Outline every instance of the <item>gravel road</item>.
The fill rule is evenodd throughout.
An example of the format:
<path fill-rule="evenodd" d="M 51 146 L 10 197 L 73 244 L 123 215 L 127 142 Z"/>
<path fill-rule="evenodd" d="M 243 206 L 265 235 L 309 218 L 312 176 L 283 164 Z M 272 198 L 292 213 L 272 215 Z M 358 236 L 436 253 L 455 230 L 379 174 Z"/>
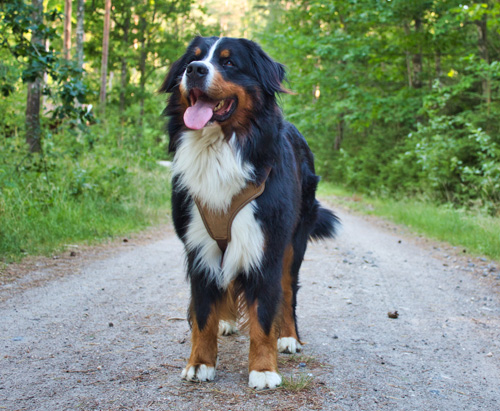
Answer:
<path fill-rule="evenodd" d="M 288 383 L 286 388 L 257 392 L 247 388 L 247 364 L 248 338 L 243 334 L 221 339 L 217 376 L 214 382 L 199 384 L 181 381 L 180 373 L 190 352 L 189 330 L 185 317 L 189 292 L 185 277 L 181 244 L 169 228 L 147 241 L 130 239 L 96 255 L 84 256 L 74 263 L 64 256 L 54 264 L 33 269 L 24 276 L 0 286 L 0 409 L 5 410 L 332 410 L 500 410 L 500 276 L 495 262 L 469 257 L 458 250 L 405 234 L 404 230 L 381 221 L 340 212 L 344 230 L 336 240 L 310 245 L 303 265 L 298 306 L 299 331 L 306 344 L 300 355 L 279 354 L 280 369 Z M 398 311 L 398 318 L 389 318 L 388 312 Z"/>

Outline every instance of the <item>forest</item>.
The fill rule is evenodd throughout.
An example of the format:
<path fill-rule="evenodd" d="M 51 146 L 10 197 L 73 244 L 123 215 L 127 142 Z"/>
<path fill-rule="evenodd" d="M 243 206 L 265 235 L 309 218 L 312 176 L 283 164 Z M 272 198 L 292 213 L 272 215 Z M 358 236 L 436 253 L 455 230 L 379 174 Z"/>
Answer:
<path fill-rule="evenodd" d="M 40 254 L 67 243 L 110 237 L 166 221 L 169 207 L 169 175 L 156 162 L 168 159 L 165 121 L 161 114 L 167 97 L 157 92 L 168 69 L 195 35 L 245 37 L 258 41 L 272 58 L 286 65 L 288 94 L 280 97 L 285 115 L 304 134 L 315 154 L 318 174 L 327 182 L 379 198 L 404 199 L 410 198 L 499 218 L 500 207 L 500 1 L 466 2 L 462 0 L 313 0 L 281 1 L 245 0 L 234 5 L 227 0 L 146 0 L 135 2 L 128 0 L 0 0 L 0 261 L 8 262 L 27 254 Z"/>

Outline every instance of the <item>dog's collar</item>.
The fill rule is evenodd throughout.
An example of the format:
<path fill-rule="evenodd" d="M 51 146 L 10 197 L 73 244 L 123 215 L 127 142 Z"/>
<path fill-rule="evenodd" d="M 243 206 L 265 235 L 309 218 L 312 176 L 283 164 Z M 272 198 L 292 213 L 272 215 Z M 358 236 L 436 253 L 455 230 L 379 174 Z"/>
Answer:
<path fill-rule="evenodd" d="M 223 261 L 224 254 L 231 239 L 231 229 L 233 220 L 241 209 L 250 202 L 258 197 L 264 192 L 266 182 L 272 168 L 268 166 L 263 180 L 260 185 L 250 183 L 231 199 L 231 203 L 227 212 L 222 212 L 214 211 L 201 202 L 195 196 L 194 199 L 205 226 L 211 238 L 215 240 L 222 253 L 221 266 Z"/>

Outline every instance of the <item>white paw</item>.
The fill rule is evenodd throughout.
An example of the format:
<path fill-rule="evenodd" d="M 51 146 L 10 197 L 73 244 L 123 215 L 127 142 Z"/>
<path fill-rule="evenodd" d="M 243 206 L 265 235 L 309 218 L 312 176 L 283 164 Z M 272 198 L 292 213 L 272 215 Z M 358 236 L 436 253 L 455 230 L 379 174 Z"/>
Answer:
<path fill-rule="evenodd" d="M 259 390 L 266 388 L 274 388 L 280 385 L 282 381 L 281 376 L 275 372 L 267 371 L 261 372 L 255 371 L 251 371 L 249 375 L 249 387 Z"/>
<path fill-rule="evenodd" d="M 295 338 L 291 337 L 284 337 L 278 339 L 277 346 L 278 351 L 282 353 L 288 353 L 293 354 L 297 352 L 300 352 L 302 348 L 301 345 Z"/>
<path fill-rule="evenodd" d="M 181 374 L 181 378 L 190 381 L 210 381 L 214 380 L 215 376 L 215 367 L 205 365 L 205 364 L 194 366 L 188 366 L 183 370 Z"/>
<path fill-rule="evenodd" d="M 219 327 L 218 334 L 224 336 L 226 336 L 234 334 L 238 331 L 238 329 L 235 322 L 231 321 L 230 322 L 222 320 L 220 320 L 219 323 Z"/>

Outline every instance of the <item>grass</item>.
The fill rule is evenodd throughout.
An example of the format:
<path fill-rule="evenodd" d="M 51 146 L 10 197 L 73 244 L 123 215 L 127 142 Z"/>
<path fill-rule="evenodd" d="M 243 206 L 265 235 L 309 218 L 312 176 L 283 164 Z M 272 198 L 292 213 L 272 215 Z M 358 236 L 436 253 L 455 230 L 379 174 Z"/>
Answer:
<path fill-rule="evenodd" d="M 302 354 L 294 354 L 290 355 L 279 356 L 278 360 L 280 367 L 292 369 L 292 374 L 289 376 L 282 375 L 282 383 L 280 388 L 290 392 L 297 392 L 311 389 L 314 384 L 314 376 L 310 373 L 305 371 L 297 373 L 297 368 L 302 369 L 305 367 L 310 370 L 316 368 L 322 368 L 324 365 L 318 362 L 315 357 Z"/>
<path fill-rule="evenodd" d="M 500 260 L 500 218 L 483 215 L 477 212 L 467 211 L 454 208 L 448 205 L 437 205 L 427 202 L 410 199 L 401 201 L 362 196 L 326 182 L 320 184 L 318 195 L 323 198 L 329 199 L 346 207 L 363 213 L 385 217 L 398 224 L 403 224 L 409 227 L 415 233 L 422 234 L 434 239 L 447 242 L 452 245 L 461 247 L 474 254 L 483 255 L 495 260 Z"/>
<path fill-rule="evenodd" d="M 43 173 L 30 176 L 30 172 L 18 173 L 11 172 L 10 178 L 0 181 L 0 262 L 8 263 L 18 261 L 27 255 L 49 255 L 65 248 L 65 245 L 79 243 L 94 244 L 116 236 L 138 231 L 153 224 L 167 222 L 170 205 L 170 175 L 165 168 L 150 164 L 145 167 L 136 162 L 127 167 L 119 168 L 120 159 L 109 159 L 103 164 L 81 164 L 84 174 L 70 163 L 47 176 Z"/>
<path fill-rule="evenodd" d="M 280 356 L 278 359 L 279 364 L 285 366 L 290 365 L 295 367 L 302 363 L 308 366 L 310 366 L 317 365 L 317 361 L 314 357 L 302 354 L 287 354 L 289 355 Z"/>
<path fill-rule="evenodd" d="M 295 392 L 307 390 L 311 388 L 313 384 L 314 378 L 312 375 L 305 373 L 301 373 L 297 375 L 282 376 L 282 383 L 280 387 L 281 388 L 288 391 Z"/>

